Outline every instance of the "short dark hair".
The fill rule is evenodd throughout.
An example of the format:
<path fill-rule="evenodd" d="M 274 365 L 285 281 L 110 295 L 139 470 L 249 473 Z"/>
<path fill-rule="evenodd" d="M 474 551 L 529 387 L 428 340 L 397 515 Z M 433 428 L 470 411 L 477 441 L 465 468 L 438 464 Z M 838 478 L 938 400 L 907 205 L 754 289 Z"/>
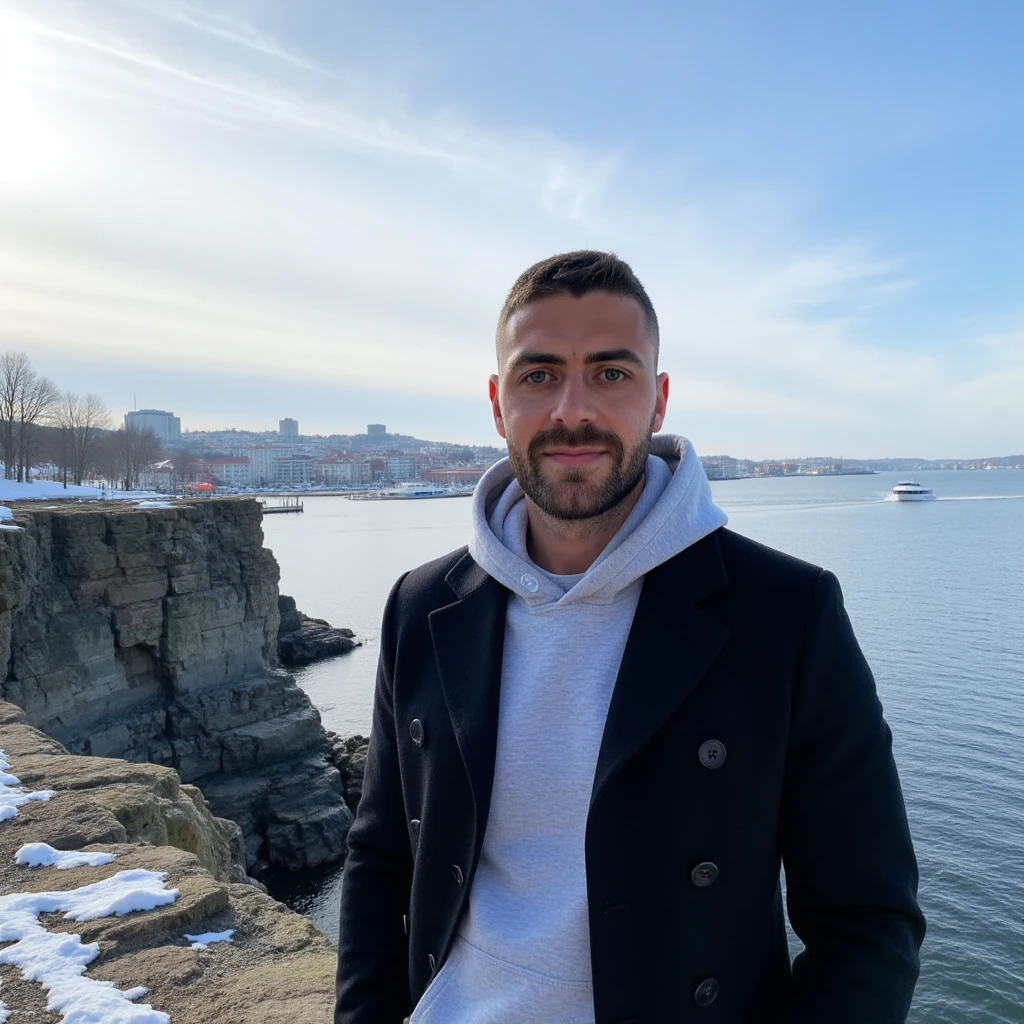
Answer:
<path fill-rule="evenodd" d="M 530 302 L 541 298 L 567 293 L 577 297 L 593 292 L 603 292 L 629 297 L 638 302 L 644 313 L 649 336 L 657 356 L 660 340 L 658 319 L 653 305 L 645 289 L 628 264 L 613 253 L 589 250 L 581 250 L 552 256 L 533 265 L 521 274 L 508 294 L 500 314 L 497 329 L 497 338 L 499 342 L 512 316 Z"/>

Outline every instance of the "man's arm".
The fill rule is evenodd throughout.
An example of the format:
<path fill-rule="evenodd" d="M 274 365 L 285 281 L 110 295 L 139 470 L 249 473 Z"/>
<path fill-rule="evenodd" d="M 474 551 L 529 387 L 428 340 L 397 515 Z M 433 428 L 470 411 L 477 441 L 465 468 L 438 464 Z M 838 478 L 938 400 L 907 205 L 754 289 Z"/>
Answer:
<path fill-rule="evenodd" d="M 393 705 L 393 673 L 395 653 L 395 608 L 401 578 L 391 592 L 384 614 L 373 714 L 362 793 L 355 821 L 348 835 L 348 853 L 344 868 L 341 901 L 335 1024 L 399 1024 L 411 1011 L 408 976 L 408 948 L 403 919 L 408 912 L 413 864 L 403 802 Z"/>
<path fill-rule="evenodd" d="M 919 950 L 926 926 L 916 899 L 918 875 L 901 789 L 891 750 L 891 733 L 883 718 L 872 675 L 855 638 L 835 576 L 823 571 L 817 582 L 793 706 L 783 799 L 781 838 L 790 922 L 805 947 L 793 963 L 794 993 L 786 1024 L 902 1024 L 908 1012 L 919 971 Z"/>

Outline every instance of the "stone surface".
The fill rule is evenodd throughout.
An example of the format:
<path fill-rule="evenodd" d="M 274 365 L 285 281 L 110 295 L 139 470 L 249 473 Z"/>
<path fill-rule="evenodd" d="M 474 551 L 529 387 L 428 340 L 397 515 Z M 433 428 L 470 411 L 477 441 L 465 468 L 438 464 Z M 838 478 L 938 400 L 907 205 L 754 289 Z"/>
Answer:
<path fill-rule="evenodd" d="M 277 646 L 279 660 L 284 666 L 297 667 L 350 651 L 361 644 L 350 629 L 331 626 L 326 620 L 310 617 L 297 610 L 294 598 L 280 594 L 278 601 L 280 621 Z"/>
<path fill-rule="evenodd" d="M 359 735 L 343 738 L 328 730 L 327 735 L 331 750 L 330 759 L 341 775 L 344 800 L 354 816 L 361 798 L 368 745 L 368 738 Z"/>
<path fill-rule="evenodd" d="M 143 1000 L 179 1024 L 253 1024 L 324 1024 L 331 1019 L 336 955 L 333 946 L 309 921 L 276 902 L 258 888 L 210 872 L 193 849 L 173 842 L 187 833 L 187 844 L 219 849 L 221 857 L 227 856 L 217 824 L 194 787 L 172 782 L 165 768 L 72 756 L 26 724 L 20 710 L 0 702 L 0 743 L 19 778 L 28 759 L 39 780 L 58 793 L 50 801 L 22 805 L 16 818 L 0 823 L 0 894 L 74 889 L 134 867 L 167 873 L 166 887 L 180 890 L 175 902 L 155 910 L 74 923 L 54 913 L 41 919 L 49 930 L 78 934 L 84 943 L 97 942 L 101 954 L 87 968 L 87 977 L 114 982 L 122 990 L 144 985 L 150 990 Z M 13 857 L 22 844 L 43 841 L 58 849 L 97 849 L 118 854 L 110 865 L 69 869 L 18 867 Z M 4 1000 L 14 1022 L 22 1019 L 55 1024 L 62 1018 L 46 1009 L 45 992 L 14 968 L 1 967 Z M 173 805 L 165 823 L 169 845 L 150 845 L 136 829 L 150 827 L 149 799 Z M 193 951 L 184 934 L 234 929 L 233 941 Z M 188 825 L 179 830 L 173 819 L 187 805 L 198 813 L 183 810 Z M 120 766 L 129 782 L 110 781 Z M 197 843 L 193 828 L 205 834 Z"/>
<path fill-rule="evenodd" d="M 342 856 L 350 815 L 344 804 L 340 777 L 326 757 L 329 747 L 316 710 L 288 673 L 278 668 L 279 570 L 271 552 L 263 547 L 260 506 L 252 499 L 203 500 L 161 509 L 127 508 L 120 502 L 40 506 L 36 503 L 14 504 L 15 520 L 24 530 L 0 532 L 0 698 L 24 708 L 28 721 L 76 754 L 164 765 L 216 795 L 216 813 L 242 825 L 248 865 L 308 866 Z M 150 816 L 150 828 L 185 826 L 190 810 L 182 803 L 169 825 Z M 334 640 L 299 639 L 326 649 Z M 348 631 L 336 631 L 348 648 L 354 644 Z M 295 635 L 306 637 L 305 619 Z"/>

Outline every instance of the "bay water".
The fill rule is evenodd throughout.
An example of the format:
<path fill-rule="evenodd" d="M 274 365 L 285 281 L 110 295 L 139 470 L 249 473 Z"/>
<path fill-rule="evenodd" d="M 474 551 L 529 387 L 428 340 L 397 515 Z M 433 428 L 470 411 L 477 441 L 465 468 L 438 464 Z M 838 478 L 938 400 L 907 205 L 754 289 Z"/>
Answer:
<path fill-rule="evenodd" d="M 898 503 L 887 499 L 897 475 L 769 478 L 712 482 L 714 495 L 736 531 L 832 570 L 839 577 L 855 630 L 874 672 L 890 727 L 921 872 L 920 899 L 929 924 L 911 1022 L 927 1024 L 1024 1024 L 1024 471 L 922 472 L 912 478 L 936 491 L 935 502 Z M 365 645 L 346 655 L 299 670 L 295 675 L 321 713 L 325 726 L 343 735 L 368 734 L 382 613 L 391 585 L 402 572 L 465 544 L 469 536 L 470 498 L 358 502 L 342 497 L 306 497 L 304 514 L 265 517 L 264 533 L 281 566 L 281 591 L 295 596 L 301 611 L 353 629 Z M 272 891 L 336 939 L 341 871 L 337 867 L 272 880 Z"/>

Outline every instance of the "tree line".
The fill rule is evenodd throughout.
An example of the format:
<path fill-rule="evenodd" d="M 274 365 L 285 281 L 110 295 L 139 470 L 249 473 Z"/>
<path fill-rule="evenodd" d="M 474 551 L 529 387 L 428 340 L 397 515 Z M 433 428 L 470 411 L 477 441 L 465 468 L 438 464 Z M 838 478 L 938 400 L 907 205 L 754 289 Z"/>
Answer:
<path fill-rule="evenodd" d="M 136 489 L 143 469 L 162 457 L 162 444 L 151 430 L 125 425 L 112 429 L 110 412 L 99 396 L 62 390 L 53 381 L 37 372 L 26 353 L 8 351 L 0 355 L 0 461 L 3 465 L 4 479 L 29 482 L 36 467 L 52 466 L 64 484 L 81 485 L 84 480 L 97 480 L 107 486 Z"/>

